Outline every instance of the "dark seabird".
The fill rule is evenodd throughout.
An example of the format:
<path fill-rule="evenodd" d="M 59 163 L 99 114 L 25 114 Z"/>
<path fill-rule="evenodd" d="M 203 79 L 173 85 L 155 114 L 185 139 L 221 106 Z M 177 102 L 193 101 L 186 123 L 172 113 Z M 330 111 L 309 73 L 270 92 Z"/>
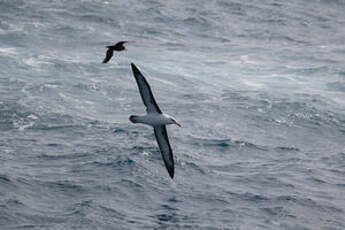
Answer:
<path fill-rule="evenodd" d="M 141 123 L 153 126 L 156 139 L 160 149 L 165 165 L 170 176 L 172 179 L 174 176 L 174 164 L 173 153 L 170 145 L 166 128 L 166 125 L 171 124 L 175 124 L 181 127 L 181 126 L 172 116 L 162 113 L 153 96 L 150 86 L 143 75 L 135 65 L 131 62 L 132 71 L 137 83 L 141 97 L 143 102 L 146 107 L 147 114 L 142 116 L 131 115 L 129 119 L 134 123 Z"/>
<path fill-rule="evenodd" d="M 121 41 L 112 46 L 106 46 L 108 49 L 106 53 L 106 56 L 104 60 L 103 59 L 103 63 L 106 63 L 112 58 L 114 50 L 115 51 L 122 51 L 127 49 L 124 46 L 125 43 L 128 43 L 128 41 Z"/>

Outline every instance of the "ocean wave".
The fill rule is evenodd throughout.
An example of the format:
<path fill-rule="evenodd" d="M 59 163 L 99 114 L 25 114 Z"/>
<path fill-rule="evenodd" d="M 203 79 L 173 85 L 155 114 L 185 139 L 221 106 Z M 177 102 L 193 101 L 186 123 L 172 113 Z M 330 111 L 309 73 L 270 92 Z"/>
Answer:
<path fill-rule="evenodd" d="M 255 149 L 259 150 L 266 151 L 268 150 L 267 146 L 262 146 L 245 141 L 237 140 L 225 139 L 221 139 L 201 138 L 193 138 L 194 140 L 194 145 L 200 145 L 206 147 L 215 147 L 227 149 L 232 148 L 242 148 Z"/>
<path fill-rule="evenodd" d="M 242 2 L 238 0 L 196 1 L 140 1 L 78 0 L 74 1 L 2 0 L 0 4 L 0 186 L 0 224 L 5 229 L 240 229 L 325 229 L 344 229 L 342 196 L 344 189 L 344 137 L 345 133 L 343 71 L 344 4 L 339 0 L 317 1 L 310 4 L 305 1 L 260 1 Z M 147 71 L 147 80 L 151 83 L 156 99 L 162 110 L 175 116 L 183 124 L 183 128 L 169 127 L 168 132 L 175 159 L 175 178 L 170 180 L 151 127 L 130 123 L 128 115 L 146 113 L 130 69 L 130 61 Z M 120 40 L 136 41 L 127 46 L 127 52 L 117 52 L 110 63 L 102 64 L 106 46 Z"/>

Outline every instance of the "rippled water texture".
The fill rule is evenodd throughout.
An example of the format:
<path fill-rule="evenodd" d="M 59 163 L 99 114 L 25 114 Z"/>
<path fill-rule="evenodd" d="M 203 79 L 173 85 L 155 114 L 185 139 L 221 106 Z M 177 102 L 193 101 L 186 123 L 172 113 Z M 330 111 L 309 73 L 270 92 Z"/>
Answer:
<path fill-rule="evenodd" d="M 345 10 L 345 2 L 340 0 L 295 0 L 289 1 L 267 0 L 132 1 L 78 0 L 0 0 L 0 229 L 249 229 L 304 229 L 341 230 L 345 229 Z M 168 131 L 175 158 L 175 179 L 171 180 L 165 168 L 151 127 L 129 123 L 128 116 L 145 113 L 129 63 L 134 62 L 142 71 L 150 83 L 157 101 L 163 111 L 176 117 L 183 127 L 169 126 Z M 107 46 L 120 40 L 136 41 L 127 45 L 128 51 L 116 53 L 110 63 L 102 64 Z"/>

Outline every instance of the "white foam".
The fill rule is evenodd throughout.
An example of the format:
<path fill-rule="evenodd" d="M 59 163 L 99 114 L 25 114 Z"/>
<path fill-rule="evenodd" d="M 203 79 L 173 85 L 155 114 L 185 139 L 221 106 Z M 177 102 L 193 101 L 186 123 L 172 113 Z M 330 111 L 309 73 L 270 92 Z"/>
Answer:
<path fill-rule="evenodd" d="M 17 48 L 8 48 L 0 47 L 0 56 L 11 56 L 17 54 L 16 49 Z"/>

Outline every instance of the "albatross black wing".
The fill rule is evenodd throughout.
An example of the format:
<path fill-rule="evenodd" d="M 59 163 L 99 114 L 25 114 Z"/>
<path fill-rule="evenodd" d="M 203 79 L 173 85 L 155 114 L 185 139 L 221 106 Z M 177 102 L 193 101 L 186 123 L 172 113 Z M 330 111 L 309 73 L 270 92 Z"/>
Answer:
<path fill-rule="evenodd" d="M 166 126 L 164 125 L 160 126 L 154 126 L 154 131 L 156 138 L 158 144 L 164 161 L 165 165 L 170 176 L 172 179 L 174 176 L 174 163 L 173 154 L 169 141 L 167 133 Z"/>
<path fill-rule="evenodd" d="M 146 107 L 147 114 L 148 113 L 162 113 L 160 109 L 155 100 L 151 90 L 150 86 L 143 75 L 142 74 L 136 66 L 132 63 L 131 62 L 132 71 L 137 83 L 142 100 Z"/>
<path fill-rule="evenodd" d="M 106 63 L 112 58 L 113 54 L 113 50 L 111 48 L 107 48 L 109 49 L 107 50 L 105 60 L 104 58 L 103 63 Z"/>

